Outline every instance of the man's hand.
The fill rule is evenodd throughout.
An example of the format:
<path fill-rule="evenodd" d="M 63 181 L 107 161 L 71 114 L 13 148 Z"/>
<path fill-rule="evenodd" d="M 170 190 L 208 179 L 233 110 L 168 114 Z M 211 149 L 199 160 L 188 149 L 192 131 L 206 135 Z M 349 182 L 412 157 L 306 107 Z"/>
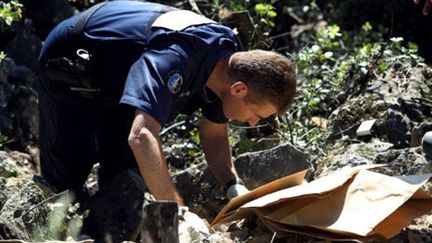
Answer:
<path fill-rule="evenodd" d="M 423 8 L 423 15 L 428 15 L 432 6 L 432 0 L 425 0 Z M 414 0 L 414 4 L 420 4 L 421 2 L 421 0 Z"/>
<path fill-rule="evenodd" d="M 228 198 L 230 199 L 248 192 L 250 191 L 244 186 L 242 181 L 239 179 L 232 160 L 228 139 L 227 124 L 220 124 L 212 122 L 203 117 L 201 121 L 200 134 L 201 141 L 210 170 L 219 182 L 224 185 Z"/>
<path fill-rule="evenodd" d="M 244 185 L 238 184 L 234 184 L 227 189 L 226 194 L 229 200 L 230 200 L 236 197 L 247 193 L 250 192 Z"/>

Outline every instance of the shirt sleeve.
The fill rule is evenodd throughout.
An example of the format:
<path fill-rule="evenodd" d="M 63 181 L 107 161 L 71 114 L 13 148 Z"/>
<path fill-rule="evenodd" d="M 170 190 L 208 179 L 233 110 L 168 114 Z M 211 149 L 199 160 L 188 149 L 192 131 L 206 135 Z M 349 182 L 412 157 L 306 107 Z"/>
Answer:
<path fill-rule="evenodd" d="M 176 96 L 183 90 L 187 90 L 189 85 L 188 81 L 191 80 L 191 70 L 194 70 L 194 62 L 193 57 L 189 54 L 188 46 L 180 42 L 173 44 L 168 43 L 158 46 L 164 46 L 167 48 L 153 48 L 145 51 L 139 59 L 131 66 L 126 82 L 123 95 L 120 101 L 123 104 L 127 104 L 150 114 L 163 126 L 167 121 L 171 108 Z"/>

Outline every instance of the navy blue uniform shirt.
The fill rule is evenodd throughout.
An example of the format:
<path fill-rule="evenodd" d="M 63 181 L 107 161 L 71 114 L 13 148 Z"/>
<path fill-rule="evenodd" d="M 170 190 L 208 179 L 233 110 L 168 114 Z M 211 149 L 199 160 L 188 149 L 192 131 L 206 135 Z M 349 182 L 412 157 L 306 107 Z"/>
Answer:
<path fill-rule="evenodd" d="M 201 107 L 205 117 L 211 121 L 221 123 L 227 120 L 223 114 L 221 101 L 205 87 L 206 82 L 218 61 L 230 55 L 234 52 L 242 50 L 242 46 L 230 28 L 214 23 L 189 26 L 182 30 L 173 30 L 162 27 L 152 27 L 152 23 L 163 13 L 178 10 L 167 6 L 153 3 L 134 1 L 113 1 L 107 3 L 95 12 L 89 20 L 84 29 L 84 35 L 79 45 L 64 40 L 71 36 L 65 25 L 71 29 L 78 19 L 76 15 L 59 25 L 47 39 L 45 45 L 51 46 L 47 52 L 42 51 L 42 56 L 49 58 L 57 56 L 61 53 L 66 56 L 73 53 L 77 48 L 86 48 L 92 55 L 92 60 L 94 64 L 94 78 L 107 96 L 113 97 L 122 104 L 126 104 L 149 113 L 163 125 L 180 113 L 189 113 Z"/>

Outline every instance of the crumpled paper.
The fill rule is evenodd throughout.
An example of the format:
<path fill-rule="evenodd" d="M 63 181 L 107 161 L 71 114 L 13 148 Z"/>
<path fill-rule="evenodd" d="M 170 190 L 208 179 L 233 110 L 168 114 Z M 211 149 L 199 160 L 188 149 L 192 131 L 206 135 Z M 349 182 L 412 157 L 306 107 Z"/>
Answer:
<path fill-rule="evenodd" d="M 376 166 L 363 166 L 348 168 L 327 176 L 315 180 L 309 183 L 304 183 L 305 170 L 269 183 L 254 190 L 249 193 L 233 199 L 222 209 L 212 223 L 213 225 L 243 218 L 249 215 L 257 215 L 268 228 L 281 236 L 293 233 L 297 233 L 330 240 L 346 240 L 363 241 L 385 239 L 389 239 L 396 235 L 415 218 L 432 211 L 432 195 L 423 190 L 422 186 L 431 179 L 432 174 L 401 176 L 389 176 L 368 170 Z"/>

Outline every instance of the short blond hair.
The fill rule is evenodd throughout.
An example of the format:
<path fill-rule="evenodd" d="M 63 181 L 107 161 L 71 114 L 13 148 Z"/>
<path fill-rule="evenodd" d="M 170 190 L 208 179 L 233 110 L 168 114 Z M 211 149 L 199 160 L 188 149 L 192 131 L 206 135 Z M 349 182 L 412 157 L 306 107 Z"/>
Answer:
<path fill-rule="evenodd" d="M 252 51 L 238 52 L 233 54 L 228 67 L 228 74 L 232 82 L 241 81 L 245 83 L 250 91 L 246 97 L 247 102 L 259 105 L 267 103 L 274 105 L 277 109 L 278 114 L 282 114 L 286 112 L 293 102 L 296 94 L 297 81 L 294 64 L 286 57 L 275 52 L 260 50 L 250 50 Z"/>

